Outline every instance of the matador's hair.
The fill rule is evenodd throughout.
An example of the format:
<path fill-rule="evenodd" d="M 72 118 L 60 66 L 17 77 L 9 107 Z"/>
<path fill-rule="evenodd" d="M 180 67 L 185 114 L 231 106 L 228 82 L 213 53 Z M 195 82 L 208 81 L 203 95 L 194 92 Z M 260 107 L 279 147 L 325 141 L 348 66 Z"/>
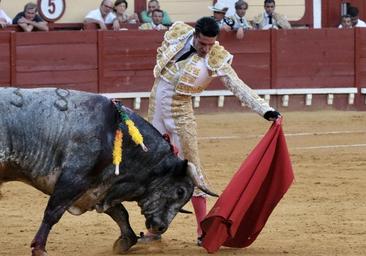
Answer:
<path fill-rule="evenodd" d="M 203 17 L 198 20 L 197 21 L 195 25 L 195 33 L 196 35 L 200 33 L 201 34 L 208 37 L 216 37 L 219 33 L 220 30 L 218 25 L 216 21 L 211 17 Z"/>

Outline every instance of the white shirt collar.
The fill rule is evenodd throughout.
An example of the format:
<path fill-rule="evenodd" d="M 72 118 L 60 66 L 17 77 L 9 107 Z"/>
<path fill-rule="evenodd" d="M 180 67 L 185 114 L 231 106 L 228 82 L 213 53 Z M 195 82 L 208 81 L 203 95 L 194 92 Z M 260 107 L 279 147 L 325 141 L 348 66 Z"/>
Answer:
<path fill-rule="evenodd" d="M 193 42 L 193 37 L 194 37 L 193 35 L 189 41 L 189 46 L 192 46 L 194 49 Z"/>
<path fill-rule="evenodd" d="M 236 13 L 235 12 L 234 16 L 239 22 L 241 18 L 242 19 L 244 20 L 244 16 L 242 17 L 241 17 Z"/>

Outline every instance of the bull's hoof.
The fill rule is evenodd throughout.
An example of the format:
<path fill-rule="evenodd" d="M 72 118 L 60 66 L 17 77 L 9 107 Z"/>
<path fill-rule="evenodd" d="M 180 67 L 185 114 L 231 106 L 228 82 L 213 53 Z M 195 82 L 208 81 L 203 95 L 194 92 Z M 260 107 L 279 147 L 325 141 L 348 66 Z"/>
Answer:
<path fill-rule="evenodd" d="M 113 246 L 113 252 L 116 254 L 125 254 L 131 247 L 137 243 L 137 237 L 132 238 L 128 237 L 119 237 L 115 242 Z"/>
<path fill-rule="evenodd" d="M 142 234 L 140 238 L 138 240 L 139 243 L 148 243 L 156 241 L 160 241 L 161 239 L 161 235 L 159 234 L 152 234 L 146 235 Z"/>
<path fill-rule="evenodd" d="M 34 248 L 32 248 L 32 256 L 48 256 L 47 252 L 43 250 Z"/>

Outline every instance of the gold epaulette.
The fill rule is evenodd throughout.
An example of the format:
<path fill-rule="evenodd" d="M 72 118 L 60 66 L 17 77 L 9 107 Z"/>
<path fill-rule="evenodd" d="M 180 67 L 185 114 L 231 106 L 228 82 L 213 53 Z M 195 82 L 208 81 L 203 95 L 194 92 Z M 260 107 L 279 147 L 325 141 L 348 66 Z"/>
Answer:
<path fill-rule="evenodd" d="M 169 31 L 166 32 L 163 38 L 171 44 L 174 43 L 176 43 L 189 37 L 193 34 L 194 30 L 192 27 L 182 22 L 178 22 L 180 21 L 176 22 L 170 27 Z"/>
<path fill-rule="evenodd" d="M 207 62 L 207 66 L 211 71 L 215 72 L 219 70 L 227 63 L 231 63 L 233 57 L 229 52 L 225 50 L 223 46 L 219 45 L 218 41 L 216 43 L 211 49 L 206 60 Z"/>

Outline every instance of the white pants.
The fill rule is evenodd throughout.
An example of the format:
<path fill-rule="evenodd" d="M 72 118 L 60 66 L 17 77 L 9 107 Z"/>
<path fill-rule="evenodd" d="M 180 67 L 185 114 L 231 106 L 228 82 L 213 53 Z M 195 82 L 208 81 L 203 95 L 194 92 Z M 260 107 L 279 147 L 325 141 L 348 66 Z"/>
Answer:
<path fill-rule="evenodd" d="M 150 96 L 149 107 L 148 120 L 152 123 L 154 127 L 158 129 L 160 133 L 170 135 L 171 143 L 177 147 L 179 151 L 178 156 L 183 159 L 186 159 L 194 164 L 204 176 L 201 166 L 198 151 L 196 123 L 193 111 L 191 96 L 177 94 L 174 90 L 174 86 L 162 79 L 156 79 Z M 195 190 L 195 196 L 202 195 L 205 193 Z M 205 176 L 201 177 L 205 182 Z"/>

